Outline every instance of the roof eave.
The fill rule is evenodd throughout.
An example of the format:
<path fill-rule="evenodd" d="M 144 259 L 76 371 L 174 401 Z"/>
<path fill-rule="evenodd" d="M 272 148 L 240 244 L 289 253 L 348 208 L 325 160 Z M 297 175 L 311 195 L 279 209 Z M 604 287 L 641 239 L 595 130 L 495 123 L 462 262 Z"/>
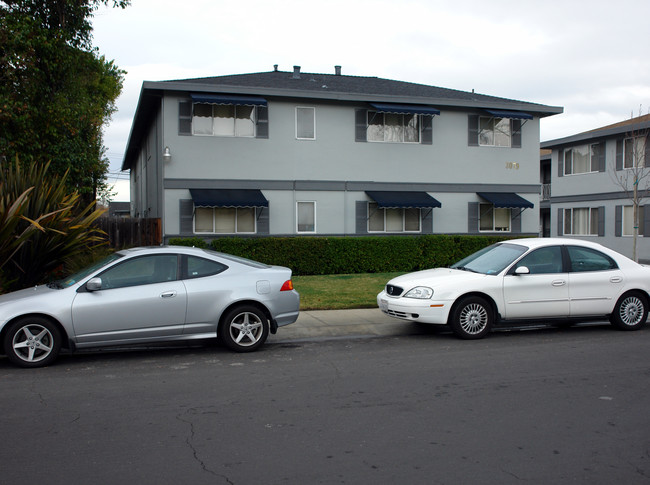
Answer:
<path fill-rule="evenodd" d="M 614 136 L 621 135 L 632 134 L 636 132 L 644 132 L 650 129 L 650 121 L 647 121 L 639 123 L 593 130 L 562 138 L 545 141 L 540 144 L 540 148 L 545 149 L 551 149 L 566 145 L 577 144 L 575 143 L 597 140 Z"/>

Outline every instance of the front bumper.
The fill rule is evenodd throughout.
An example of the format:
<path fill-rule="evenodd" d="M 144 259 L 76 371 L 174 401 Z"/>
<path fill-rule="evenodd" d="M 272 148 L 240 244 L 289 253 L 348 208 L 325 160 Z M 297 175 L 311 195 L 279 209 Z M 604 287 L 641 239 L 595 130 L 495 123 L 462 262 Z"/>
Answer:
<path fill-rule="evenodd" d="M 427 300 L 398 297 L 391 297 L 383 291 L 377 295 L 377 303 L 381 311 L 389 316 L 399 319 L 431 324 L 447 324 L 452 301 L 425 299 Z"/>

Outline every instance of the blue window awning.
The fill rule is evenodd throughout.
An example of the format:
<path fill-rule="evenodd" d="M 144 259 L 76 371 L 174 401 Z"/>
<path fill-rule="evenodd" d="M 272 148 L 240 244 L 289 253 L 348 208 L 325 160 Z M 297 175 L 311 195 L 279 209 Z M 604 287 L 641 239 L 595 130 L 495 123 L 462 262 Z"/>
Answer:
<path fill-rule="evenodd" d="M 533 115 L 526 113 L 517 111 L 499 110 L 494 110 L 486 109 L 485 111 L 492 115 L 492 116 L 502 118 L 533 120 Z"/>
<path fill-rule="evenodd" d="M 254 189 L 190 189 L 191 196 L 195 206 L 196 207 L 268 207 L 268 201 L 264 196 L 260 190 Z"/>
<path fill-rule="evenodd" d="M 493 204 L 495 208 L 533 208 L 534 204 L 515 193 L 478 192 L 477 195 L 478 195 L 489 202 Z"/>
<path fill-rule="evenodd" d="M 441 208 L 441 203 L 426 192 L 409 192 L 387 191 L 366 191 L 367 195 L 376 202 L 379 208 Z"/>
<path fill-rule="evenodd" d="M 193 102 L 197 103 L 201 103 L 225 105 L 236 105 L 259 106 L 266 106 L 268 101 L 264 98 L 259 96 L 232 94 L 220 94 L 198 93 L 190 94 Z"/>
<path fill-rule="evenodd" d="M 439 110 L 429 106 L 400 104 L 384 103 L 368 103 L 378 111 L 385 113 L 408 114 L 414 114 L 437 115 L 441 114 Z"/>

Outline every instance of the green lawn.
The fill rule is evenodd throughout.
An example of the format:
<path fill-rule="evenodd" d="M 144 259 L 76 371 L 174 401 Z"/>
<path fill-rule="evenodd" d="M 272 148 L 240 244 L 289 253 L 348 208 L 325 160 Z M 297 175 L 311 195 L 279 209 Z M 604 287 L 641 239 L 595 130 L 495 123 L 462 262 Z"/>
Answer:
<path fill-rule="evenodd" d="M 375 274 L 329 275 L 317 276 L 296 276 L 292 278 L 295 289 L 300 293 L 301 299 L 300 310 L 312 310 L 366 308 L 377 307 L 376 296 L 384 287 L 387 281 L 403 273 L 377 273 Z"/>

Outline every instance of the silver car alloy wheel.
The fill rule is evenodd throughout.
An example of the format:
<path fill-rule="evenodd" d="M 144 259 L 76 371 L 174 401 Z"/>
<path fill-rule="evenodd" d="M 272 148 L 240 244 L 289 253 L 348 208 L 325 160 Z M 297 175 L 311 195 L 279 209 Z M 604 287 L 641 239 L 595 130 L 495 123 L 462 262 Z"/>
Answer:
<path fill-rule="evenodd" d="M 477 303 L 471 303 L 462 308 L 460 313 L 459 322 L 462 329 L 469 335 L 474 335 L 479 333 L 484 330 L 488 322 L 488 313 L 485 307 Z"/>
<path fill-rule="evenodd" d="M 644 302 L 638 297 L 633 295 L 626 298 L 623 301 L 620 306 L 619 315 L 621 320 L 625 325 L 634 326 L 640 323 L 640 321 L 644 314 Z"/>
<path fill-rule="evenodd" d="M 249 312 L 242 312 L 234 317 L 231 321 L 228 330 L 233 341 L 241 346 L 247 347 L 256 344 L 262 337 L 264 328 L 261 320 L 255 313 Z"/>
<path fill-rule="evenodd" d="M 47 358 L 52 352 L 54 342 L 54 338 L 51 332 L 46 328 L 39 324 L 26 324 L 15 333 L 12 341 L 12 345 L 15 355 L 24 361 L 30 363 L 39 362 Z"/>

